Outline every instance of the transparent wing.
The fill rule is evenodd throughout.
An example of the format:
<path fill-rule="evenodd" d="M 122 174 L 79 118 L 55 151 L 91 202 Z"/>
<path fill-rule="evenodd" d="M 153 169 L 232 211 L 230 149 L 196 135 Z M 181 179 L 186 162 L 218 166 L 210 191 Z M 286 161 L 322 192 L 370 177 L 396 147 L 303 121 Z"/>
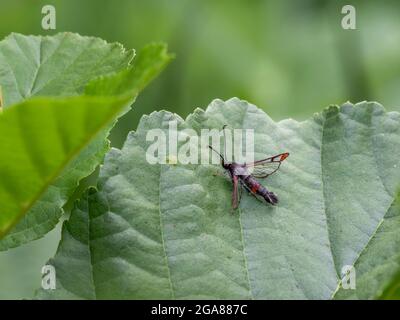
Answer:
<path fill-rule="evenodd" d="M 265 178 L 274 173 L 278 170 L 283 160 L 284 161 L 289 155 L 289 153 L 281 153 L 283 154 L 275 155 L 275 156 L 260 160 L 256 161 L 255 162 L 246 164 L 246 167 L 250 169 L 249 170 L 252 175 L 257 178 Z"/>
<path fill-rule="evenodd" d="M 274 173 L 279 169 L 281 162 L 268 162 L 270 163 L 261 164 L 249 169 L 250 172 L 254 177 L 259 178 L 265 178 Z"/>

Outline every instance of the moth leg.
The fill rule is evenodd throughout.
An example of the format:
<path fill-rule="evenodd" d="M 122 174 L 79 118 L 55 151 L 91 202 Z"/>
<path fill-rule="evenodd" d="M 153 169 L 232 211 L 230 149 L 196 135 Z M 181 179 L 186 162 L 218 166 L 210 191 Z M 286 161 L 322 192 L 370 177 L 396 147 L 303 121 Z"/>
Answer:
<path fill-rule="evenodd" d="M 250 195 L 254 195 L 251 191 L 247 186 L 247 184 L 246 186 L 243 182 L 242 185 Z"/>
<path fill-rule="evenodd" d="M 239 192 L 238 201 L 238 205 L 240 204 L 242 197 L 244 185 L 242 181 L 240 180 L 239 179 L 240 184 L 239 185 Z"/>
<path fill-rule="evenodd" d="M 239 186 L 239 180 L 237 176 L 233 175 L 232 178 L 233 187 L 232 196 L 232 209 L 231 213 L 233 214 L 234 211 L 238 208 Z"/>

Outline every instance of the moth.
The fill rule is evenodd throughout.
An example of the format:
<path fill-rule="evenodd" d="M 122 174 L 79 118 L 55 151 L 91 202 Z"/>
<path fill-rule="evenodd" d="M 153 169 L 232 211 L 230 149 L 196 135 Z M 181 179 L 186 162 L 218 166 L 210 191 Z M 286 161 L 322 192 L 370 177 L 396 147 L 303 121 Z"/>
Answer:
<path fill-rule="evenodd" d="M 224 157 L 209 144 L 209 148 L 220 156 L 222 166 L 229 175 L 230 178 L 233 185 L 232 200 L 232 208 L 237 210 L 241 197 L 243 188 L 260 201 L 274 205 L 278 204 L 278 199 L 276 195 L 256 180 L 259 178 L 265 178 L 273 174 L 279 169 L 282 162 L 289 156 L 288 152 L 283 153 L 250 163 L 241 164 L 234 162 L 226 162 L 226 144 L 225 129 L 226 125 L 224 125 L 222 129 L 224 133 Z M 251 172 L 250 168 L 254 169 Z"/>

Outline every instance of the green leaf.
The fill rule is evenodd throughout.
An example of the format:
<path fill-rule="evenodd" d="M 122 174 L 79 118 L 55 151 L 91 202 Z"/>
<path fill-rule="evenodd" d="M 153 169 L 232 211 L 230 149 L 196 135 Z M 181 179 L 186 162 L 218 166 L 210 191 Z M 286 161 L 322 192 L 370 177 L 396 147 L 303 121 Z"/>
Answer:
<path fill-rule="evenodd" d="M 158 43 L 154 43 L 146 46 L 140 50 L 138 55 L 135 59 L 134 67 L 128 68 L 118 75 L 114 75 L 102 76 L 89 83 L 84 92 L 89 95 L 111 95 L 122 94 L 135 87 L 138 92 L 142 90 L 157 76 L 174 57 L 173 54 L 168 53 L 166 46 Z"/>
<path fill-rule="evenodd" d="M 133 50 L 126 51 L 121 44 L 117 43 L 110 44 L 99 38 L 82 36 L 68 32 L 58 34 L 54 36 L 27 36 L 13 33 L 0 42 L 0 83 L 3 88 L 3 103 L 5 108 L 33 96 L 69 96 L 82 94 L 87 83 L 94 78 L 124 70 L 133 58 L 134 54 Z"/>
<path fill-rule="evenodd" d="M 0 143 L 2 147 L 0 169 L 2 179 L 0 186 L 0 201 L 2 205 L 2 213 L 0 217 L 0 234 L 4 234 L 15 222 L 35 204 L 62 172 L 63 168 L 88 144 L 95 135 L 103 129 L 130 100 L 130 97 L 118 98 L 82 97 L 69 98 L 36 98 L 25 101 L 6 110 L 0 117 Z"/>
<path fill-rule="evenodd" d="M 383 291 L 378 297 L 379 299 L 386 300 L 400 300 L 400 269 L 398 266 L 398 271 Z"/>
<path fill-rule="evenodd" d="M 288 119 L 276 123 L 255 106 L 235 98 L 224 102 L 216 99 L 205 111 L 198 109 L 184 121 L 174 114 L 159 112 L 143 117 L 136 132 L 129 135 L 123 148 L 110 150 L 101 170 L 97 192 L 91 191 L 83 197 L 64 226 L 61 241 L 55 258 L 48 263 L 55 265 L 57 276 L 57 291 L 38 290 L 38 298 L 59 298 L 184 299 L 296 299 L 373 298 L 382 290 L 397 271 L 400 251 L 400 210 L 396 197 L 400 179 L 400 113 L 388 113 L 378 104 L 365 102 L 354 105 L 347 103 L 340 108 L 332 106 L 303 123 Z M 231 182 L 214 174 L 220 167 L 209 165 L 150 165 L 146 160 L 146 150 L 153 141 L 145 141 L 149 129 L 160 128 L 166 132 L 170 120 L 177 120 L 179 129 L 192 128 L 199 134 L 202 128 L 220 129 L 225 124 L 232 128 L 254 129 L 256 159 L 283 152 L 291 152 L 276 174 L 259 181 L 278 195 L 280 202 L 273 208 L 244 193 L 238 210 L 231 214 Z M 356 273 L 356 290 L 346 290 L 340 286 L 342 266 L 354 266 Z"/>
<path fill-rule="evenodd" d="M 166 45 L 155 44 L 145 48 L 138 56 L 138 62 L 142 61 L 144 56 L 151 55 L 146 64 L 140 63 L 136 66 L 129 66 L 120 72 L 98 78 L 89 83 L 88 87 L 92 88 L 105 77 L 111 81 L 127 83 L 121 90 L 89 92 L 75 99 L 69 98 L 60 99 L 44 98 L 25 101 L 6 109 L 0 117 L 1 151 L 0 168 L 2 179 L 0 183 L 0 202 L 5 203 L 0 220 L 0 237 L 8 233 L 0 242 L 0 250 L 4 250 L 41 237 L 56 225 L 62 213 L 62 208 L 75 189 L 80 180 L 90 174 L 101 161 L 108 148 L 107 136 L 116 119 L 127 110 L 140 90 L 162 70 L 171 58 L 166 52 Z M 107 45 L 103 40 L 92 38 L 83 38 L 95 42 L 89 47 L 99 50 L 99 43 L 108 48 L 108 54 L 100 54 L 101 58 L 95 66 L 88 63 L 90 67 L 105 71 L 119 68 L 111 65 L 107 68 L 101 68 L 99 64 L 108 62 L 113 54 L 117 60 L 126 53 L 118 44 L 119 51 L 116 56 L 114 45 Z M 79 93 L 78 81 L 71 76 L 72 83 L 68 86 L 66 79 L 61 79 L 68 89 L 69 94 Z M 87 61 L 77 57 L 74 61 L 82 61 L 71 63 L 71 68 L 76 63 L 82 67 Z M 63 53 L 62 49 L 55 50 L 61 56 L 70 56 L 68 49 Z M 96 106 L 107 109 L 108 113 L 100 111 L 97 116 Z M 16 226 L 12 228 L 25 213 L 29 213 Z M 53 61 L 53 65 L 59 65 L 60 61 Z M 43 43 L 47 40 L 51 42 L 52 38 L 44 38 Z M 82 78 L 88 77 L 85 73 L 81 73 Z M 64 70 L 64 75 L 67 76 L 69 70 Z M 74 109 L 82 107 L 80 113 Z M 62 108 L 71 109 L 69 113 Z M 73 109 L 69 106 L 76 103 Z M 77 41 L 75 47 L 82 42 Z M 12 93 L 12 87 L 8 88 Z"/>

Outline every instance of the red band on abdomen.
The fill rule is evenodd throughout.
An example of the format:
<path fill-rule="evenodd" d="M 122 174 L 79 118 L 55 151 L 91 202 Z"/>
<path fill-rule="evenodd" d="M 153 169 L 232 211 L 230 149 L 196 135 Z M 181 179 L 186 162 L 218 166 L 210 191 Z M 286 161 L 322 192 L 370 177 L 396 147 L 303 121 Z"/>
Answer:
<path fill-rule="evenodd" d="M 252 186 L 251 191 L 252 193 L 256 193 L 257 191 L 260 187 L 260 185 L 258 184 L 256 184 Z"/>

